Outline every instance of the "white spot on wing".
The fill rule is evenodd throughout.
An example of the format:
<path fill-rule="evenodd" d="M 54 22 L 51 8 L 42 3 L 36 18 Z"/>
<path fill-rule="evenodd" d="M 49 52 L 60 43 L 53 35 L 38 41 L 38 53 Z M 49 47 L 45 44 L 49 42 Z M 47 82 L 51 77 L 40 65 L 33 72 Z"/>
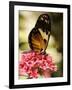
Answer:
<path fill-rule="evenodd" d="M 44 39 L 48 40 L 48 34 L 45 33 L 47 32 L 43 32 L 41 28 L 37 29 L 39 30 L 43 38 Z"/>

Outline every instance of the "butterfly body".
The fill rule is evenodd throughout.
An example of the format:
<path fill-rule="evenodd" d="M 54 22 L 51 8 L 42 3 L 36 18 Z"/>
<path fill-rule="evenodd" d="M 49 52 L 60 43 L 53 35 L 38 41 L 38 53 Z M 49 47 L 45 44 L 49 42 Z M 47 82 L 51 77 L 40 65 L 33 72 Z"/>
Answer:
<path fill-rule="evenodd" d="M 31 31 L 28 38 L 29 38 L 29 45 L 31 49 L 38 52 L 45 53 L 46 48 L 47 48 L 50 35 L 51 28 L 50 24 L 51 25 L 49 17 L 47 14 L 42 14 L 38 19 L 36 25 L 35 26 Z"/>

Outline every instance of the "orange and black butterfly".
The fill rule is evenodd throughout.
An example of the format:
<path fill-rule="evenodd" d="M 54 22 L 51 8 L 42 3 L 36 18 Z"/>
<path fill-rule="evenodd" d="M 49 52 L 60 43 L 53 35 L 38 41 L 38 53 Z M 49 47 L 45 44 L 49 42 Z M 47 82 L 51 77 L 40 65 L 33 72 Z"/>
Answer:
<path fill-rule="evenodd" d="M 51 31 L 51 22 L 50 18 L 48 14 L 41 14 L 38 19 L 35 26 L 31 31 L 28 38 L 29 39 L 28 42 L 29 40 L 29 45 L 31 49 L 38 52 L 45 53 L 46 48 L 47 48 L 50 35 Z"/>

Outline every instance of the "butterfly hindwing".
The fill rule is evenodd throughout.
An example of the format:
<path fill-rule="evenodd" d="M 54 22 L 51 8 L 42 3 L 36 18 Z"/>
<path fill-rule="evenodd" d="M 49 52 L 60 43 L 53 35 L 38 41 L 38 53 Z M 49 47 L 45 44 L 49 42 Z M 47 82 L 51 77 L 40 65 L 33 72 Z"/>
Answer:
<path fill-rule="evenodd" d="M 47 41 L 46 43 L 42 36 L 39 30 L 37 29 L 36 31 L 35 27 L 30 33 L 29 38 L 29 44 L 31 49 L 37 51 L 41 52 L 39 51 L 44 50 L 45 50 L 46 46 Z"/>

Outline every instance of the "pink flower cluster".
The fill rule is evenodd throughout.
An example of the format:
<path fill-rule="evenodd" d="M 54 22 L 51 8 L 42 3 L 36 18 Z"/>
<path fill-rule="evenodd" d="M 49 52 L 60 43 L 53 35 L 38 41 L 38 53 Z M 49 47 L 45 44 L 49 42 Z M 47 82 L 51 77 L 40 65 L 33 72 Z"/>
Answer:
<path fill-rule="evenodd" d="M 57 67 L 52 61 L 52 57 L 51 56 L 47 54 L 43 54 L 32 51 L 28 52 L 26 52 L 21 54 L 21 57 L 19 63 L 19 75 L 21 76 L 28 75 L 29 78 L 39 78 L 37 77 L 41 74 L 39 74 L 39 69 L 43 70 L 47 70 L 48 69 L 53 72 L 57 71 Z"/>

